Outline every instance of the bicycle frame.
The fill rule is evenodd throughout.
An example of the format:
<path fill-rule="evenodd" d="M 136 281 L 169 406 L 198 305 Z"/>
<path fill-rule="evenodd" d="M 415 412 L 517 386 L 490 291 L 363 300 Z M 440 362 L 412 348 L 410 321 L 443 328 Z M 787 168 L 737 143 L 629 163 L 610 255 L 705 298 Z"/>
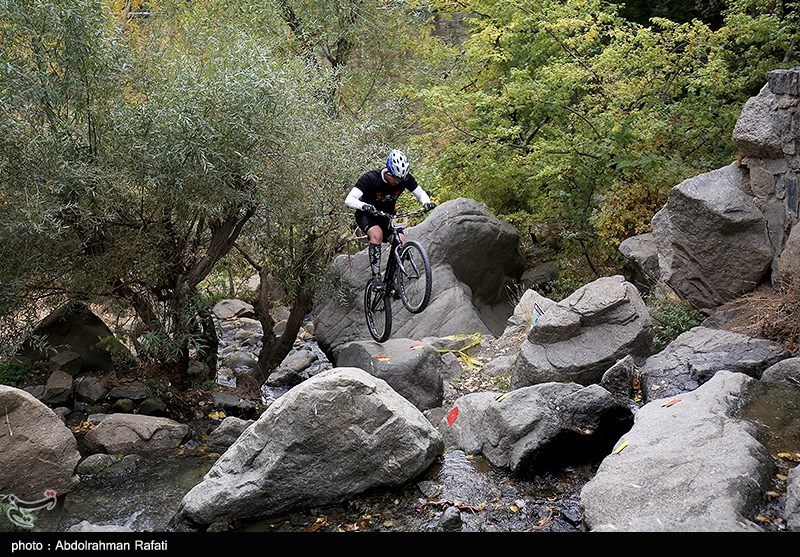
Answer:
<path fill-rule="evenodd" d="M 389 218 L 389 229 L 392 239 L 390 243 L 390 255 L 387 264 L 385 275 L 385 284 L 394 286 L 395 274 L 398 268 L 405 273 L 400 258 L 400 253 L 404 243 L 400 237 L 405 227 L 395 225 L 396 220 L 417 214 L 426 212 L 424 208 L 412 211 L 393 215 L 382 211 L 376 211 L 375 214 Z"/>

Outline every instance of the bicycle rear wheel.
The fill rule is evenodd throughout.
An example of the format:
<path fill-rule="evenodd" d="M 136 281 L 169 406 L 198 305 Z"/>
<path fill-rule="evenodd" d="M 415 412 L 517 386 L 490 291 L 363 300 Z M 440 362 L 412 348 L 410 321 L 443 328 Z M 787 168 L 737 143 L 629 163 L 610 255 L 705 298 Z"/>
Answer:
<path fill-rule="evenodd" d="M 407 241 L 400 252 L 400 265 L 397 271 L 397 277 L 402 303 L 410 313 L 419 313 L 426 308 L 430 300 L 432 285 L 432 274 L 428 256 L 422 245 L 415 241 Z"/>
<path fill-rule="evenodd" d="M 385 342 L 389 337 L 391 333 L 392 318 L 391 311 L 391 301 L 388 295 L 388 289 L 379 290 L 375 290 L 372 280 L 369 280 L 365 288 L 364 301 L 364 306 L 367 325 L 372 338 L 379 343 Z"/>

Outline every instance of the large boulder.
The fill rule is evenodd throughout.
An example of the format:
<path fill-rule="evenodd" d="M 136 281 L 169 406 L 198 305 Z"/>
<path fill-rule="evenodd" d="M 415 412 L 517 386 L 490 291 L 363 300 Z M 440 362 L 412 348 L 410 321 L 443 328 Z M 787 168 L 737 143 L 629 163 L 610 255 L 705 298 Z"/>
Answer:
<path fill-rule="evenodd" d="M 526 387 L 503 394 L 495 392 L 482 392 L 468 394 L 456 400 L 452 410 L 441 420 L 439 427 L 446 444 L 472 454 L 483 454 L 493 465 L 516 472 L 525 472 L 532 468 L 544 468 L 567 463 L 586 462 L 595 457 L 607 454 L 619 436 L 630 429 L 633 419 L 631 410 L 598 385 L 584 387 L 574 383 L 557 383 L 553 382 Z"/>
<path fill-rule="evenodd" d="M 637 289 L 620 275 L 604 277 L 582 287 L 566 298 L 548 309 L 536 320 L 515 361 L 512 376 L 512 388 L 553 381 L 572 381 L 585 385 L 599 382 L 604 372 L 627 355 L 642 359 L 650 354 L 652 339 L 652 319 Z"/>
<path fill-rule="evenodd" d="M 375 376 L 386 381 L 392 388 L 422 411 L 442 406 L 444 389 L 442 372 L 445 364 L 440 354 L 431 345 L 407 339 L 391 339 L 382 344 L 365 341 L 348 343 L 340 347 L 334 354 L 334 362 L 337 367 L 354 367 L 362 369 Z"/>
<path fill-rule="evenodd" d="M 789 357 L 789 353 L 780 345 L 769 340 L 754 338 L 738 333 L 698 326 L 680 335 L 662 351 L 649 357 L 641 369 L 641 387 L 645 401 L 693 390 L 709 380 L 720 370 L 742 373 L 759 380 L 764 370 L 784 359 Z"/>
<path fill-rule="evenodd" d="M 189 435 L 189 427 L 167 418 L 143 415 L 125 414 L 112 414 L 95 427 L 85 434 L 85 441 L 88 449 L 95 452 L 105 452 L 111 454 L 149 453 L 178 447 Z"/>
<path fill-rule="evenodd" d="M 682 298 L 701 308 L 714 308 L 753 290 L 761 281 L 770 267 L 773 257 L 764 215 L 754 203 L 752 198 L 741 190 L 748 174 L 734 163 L 729 166 L 693 177 L 672 188 L 666 204 L 652 219 L 653 233 L 658 246 L 660 279 L 667 284 Z"/>
<path fill-rule="evenodd" d="M 25 391 L 0 384 L 0 406 L 3 416 L 0 426 L 0 493 L 14 496 L 23 500 L 34 501 L 42 499 L 45 491 L 52 489 L 60 496 L 74 490 L 79 481 L 74 471 L 80 459 L 76 441 L 72 433 L 52 410 Z"/>
<path fill-rule="evenodd" d="M 519 235 L 514 227 L 494 217 L 485 206 L 471 199 L 460 198 L 442 203 L 421 224 L 406 229 L 406 240 L 418 240 L 426 249 L 430 259 L 433 279 L 430 305 L 420 314 L 406 312 L 399 301 L 393 304 L 393 337 L 421 339 L 425 337 L 477 332 L 497 336 L 501 334 L 513 309 L 506 287 L 519 278 L 524 270 L 524 261 L 519 248 Z M 353 256 L 341 255 L 334 261 L 332 272 L 340 283 L 339 295 L 321 301 L 314 314 L 316 339 L 327 354 L 332 354 L 335 348 L 347 342 L 371 338 L 365 324 L 363 305 L 363 291 L 370 274 L 366 248 Z M 387 260 L 389 249 L 385 243 L 383 250 L 383 266 Z"/>
<path fill-rule="evenodd" d="M 625 239 L 619 246 L 619 251 L 629 262 L 634 271 L 634 282 L 643 286 L 651 286 L 659 280 L 660 274 L 658 255 L 658 249 L 656 240 L 652 233 L 645 233 Z"/>
<path fill-rule="evenodd" d="M 357 368 L 334 368 L 318 374 L 292 389 L 274 402 L 217 461 L 201 482 L 186 494 L 173 521 L 179 529 L 225 521 L 264 517 L 298 509 L 339 503 L 368 490 L 400 486 L 423 473 L 444 452 L 441 436 L 420 411 L 383 381 Z"/>
<path fill-rule="evenodd" d="M 71 303 L 60 307 L 39 323 L 32 333 L 31 338 L 45 338 L 48 345 L 62 351 L 69 351 L 80 355 L 80 368 L 82 372 L 96 371 L 113 372 L 112 355 L 116 353 L 128 358 L 132 357 L 127 348 L 116 340 L 113 334 L 106 324 L 86 306 L 80 303 Z M 39 349 L 38 343 L 29 340 L 24 342 L 16 356 L 35 360 L 46 360 L 53 355 Z"/>
<path fill-rule="evenodd" d="M 593 479 L 584 486 L 580 495 L 584 526 L 591 531 L 758 531 L 759 527 L 747 519 L 761 502 L 763 493 L 768 489 L 774 467 L 769 453 L 759 441 L 755 426 L 736 416 L 746 397 L 748 386 L 754 380 L 742 374 L 722 372 L 693 392 L 682 394 L 677 401 L 669 399 L 654 400 L 637 411 L 633 428 L 620 439 L 616 450 L 603 460 Z"/>

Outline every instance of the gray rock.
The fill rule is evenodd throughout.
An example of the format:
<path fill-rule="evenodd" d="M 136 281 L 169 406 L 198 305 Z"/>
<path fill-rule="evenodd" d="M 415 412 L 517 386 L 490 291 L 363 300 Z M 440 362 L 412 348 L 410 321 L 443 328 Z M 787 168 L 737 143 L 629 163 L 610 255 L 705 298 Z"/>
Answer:
<path fill-rule="evenodd" d="M 657 531 L 668 532 L 691 531 L 759 531 L 758 527 L 747 518 L 761 501 L 762 494 L 769 486 L 773 465 L 767 450 L 756 440 L 755 426 L 735 417 L 752 379 L 743 375 L 722 371 L 695 391 L 681 395 L 680 401 L 670 406 L 663 406 L 668 399 L 654 400 L 637 411 L 633 428 L 620 439 L 617 448 L 627 441 L 627 447 L 603 460 L 594 478 L 585 485 L 580 496 L 584 526 L 589 530 L 614 531 Z"/>
<path fill-rule="evenodd" d="M 221 453 L 225 452 L 255 420 L 245 420 L 231 416 L 223 419 L 219 426 L 214 429 L 208 437 L 207 444 L 209 450 Z"/>
<path fill-rule="evenodd" d="M 208 364 L 204 362 L 198 361 L 192 361 L 188 367 L 187 374 L 191 377 L 196 378 L 200 378 L 209 377 L 211 374 L 211 370 Z"/>
<path fill-rule="evenodd" d="M 513 308 L 509 300 L 507 286 L 516 282 L 523 272 L 524 262 L 519 247 L 519 234 L 512 226 L 494 217 L 485 206 L 473 200 L 460 198 L 442 203 L 421 224 L 406 229 L 406 239 L 419 241 L 427 250 L 432 268 L 433 279 L 431 302 L 426 310 L 418 314 L 412 314 L 404 310 L 399 302 L 393 304 L 398 310 L 393 313 L 393 338 L 421 339 L 426 337 L 478 332 L 493 336 L 501 335 Z M 315 336 L 324 352 L 330 354 L 341 344 L 370 338 L 364 318 L 363 303 L 364 286 L 370 274 L 367 249 L 352 256 L 342 255 L 334 261 L 332 272 L 342 285 L 338 296 L 321 300 L 314 313 Z M 384 262 L 388 256 L 388 248 L 383 248 Z"/>
<path fill-rule="evenodd" d="M 788 475 L 786 501 L 785 503 L 784 516 L 788 530 L 792 532 L 800 532 L 800 466 L 796 466 L 789 471 Z"/>
<path fill-rule="evenodd" d="M 641 369 L 641 379 L 642 393 L 645 401 L 674 395 L 693 390 L 713 377 L 720 369 L 744 374 L 759 379 L 765 369 L 789 356 L 788 352 L 781 346 L 771 341 L 749 337 L 735 332 L 711 329 L 699 326 L 680 335 L 662 351 L 648 358 Z"/>
<path fill-rule="evenodd" d="M 56 371 L 50 374 L 41 397 L 41 401 L 49 405 L 54 405 L 66 402 L 71 398 L 73 390 L 73 377 L 66 373 L 60 371 Z"/>
<path fill-rule="evenodd" d="M 84 436 L 87 447 L 90 451 L 121 454 L 154 452 L 178 447 L 189 435 L 189 427 L 169 419 L 160 417 L 126 414 L 112 414 L 91 430 Z"/>
<path fill-rule="evenodd" d="M 440 355 L 432 346 L 409 339 L 398 338 L 389 340 L 382 344 L 364 341 L 347 343 L 339 348 L 334 354 L 334 362 L 337 367 L 350 367 L 359 368 L 387 382 L 392 388 L 422 411 L 442 405 L 444 391 L 442 375 L 444 364 Z"/>
<path fill-rule="evenodd" d="M 399 395 L 385 382 L 355 368 L 335 368 L 318 374 L 292 389 L 271 405 L 217 461 L 200 484 L 191 489 L 183 499 L 174 521 L 208 525 L 222 519 L 229 520 L 263 517 L 293 510 L 342 502 L 368 490 L 402 485 L 424 472 L 443 451 L 443 443 L 437 431 L 413 405 Z"/>
<path fill-rule="evenodd" d="M 142 382 L 132 381 L 134 382 L 112 384 L 108 396 L 109 398 L 114 399 L 124 398 L 136 401 L 147 399 L 149 395 L 149 389 Z"/>
<path fill-rule="evenodd" d="M 45 385 L 36 385 L 34 386 L 24 387 L 23 390 L 28 393 L 32 395 L 34 398 L 41 399 L 41 398 L 45 391 Z"/>
<path fill-rule="evenodd" d="M 51 371 L 60 371 L 68 374 L 74 377 L 81 371 L 81 356 L 79 353 L 68 350 L 60 352 L 50 358 L 49 365 Z"/>
<path fill-rule="evenodd" d="M 62 423 L 66 423 L 69 415 L 72 411 L 70 408 L 64 407 L 58 407 L 53 409 L 53 412 L 58 416 Z"/>
<path fill-rule="evenodd" d="M 780 361 L 764 370 L 761 376 L 761 381 L 776 382 L 785 382 L 796 386 L 800 386 L 800 357 L 792 357 Z"/>
<path fill-rule="evenodd" d="M 465 452 L 461 450 L 450 450 L 445 452 L 440 465 L 434 465 L 428 475 L 430 479 L 423 480 L 417 483 L 418 488 L 427 500 L 439 503 L 456 503 L 476 507 L 486 504 L 500 497 L 501 493 L 500 487 L 479 470 L 474 462 L 468 458 Z"/>
<path fill-rule="evenodd" d="M 318 360 L 318 356 L 310 350 L 298 350 L 298 351 L 290 353 L 270 375 L 266 382 L 267 385 L 275 387 L 294 386 L 308 378 L 308 373 L 302 373 L 316 361 Z"/>
<path fill-rule="evenodd" d="M 757 96 L 751 97 L 745 104 L 734 128 L 733 135 L 733 140 L 739 150 L 744 156 L 757 158 L 772 159 L 783 158 L 783 143 L 781 139 L 780 127 L 775 109 L 776 103 L 775 95 L 770 91 L 768 85 L 765 85 Z"/>
<path fill-rule="evenodd" d="M 112 466 L 120 460 L 120 456 L 101 453 L 97 453 L 88 456 L 81 461 L 80 462 L 77 467 L 76 472 L 81 478 L 93 476 Z"/>
<path fill-rule="evenodd" d="M 225 357 L 222 363 L 225 366 L 234 369 L 244 368 L 249 369 L 253 369 L 257 367 L 257 360 L 251 352 L 242 350 L 238 350 L 233 352 Z"/>
<path fill-rule="evenodd" d="M 247 417 L 255 413 L 256 407 L 252 401 L 244 399 L 234 394 L 226 392 L 214 392 L 212 395 L 212 402 L 215 407 L 223 410 L 228 414 L 236 414 Z"/>
<path fill-rule="evenodd" d="M 132 414 L 135 408 L 135 404 L 133 400 L 126 398 L 121 398 L 114 401 L 111 408 L 112 412 L 116 413 L 125 414 Z"/>
<path fill-rule="evenodd" d="M 553 282 L 557 280 L 559 276 L 559 270 L 557 262 L 553 261 L 547 261 L 539 264 L 525 271 L 521 277 L 520 282 L 529 288 L 536 289 Z"/>
<path fill-rule="evenodd" d="M 450 506 L 445 509 L 439 521 L 439 525 L 442 530 L 449 531 L 457 531 L 461 529 L 463 524 L 460 510 L 454 506 Z"/>
<path fill-rule="evenodd" d="M 40 500 L 47 489 L 54 489 L 60 496 L 74 490 L 78 483 L 74 470 L 80 459 L 76 441 L 72 433 L 51 409 L 25 391 L 0 384 L 0 404 L 3 414 L 0 438 L 0 493 L 16 495 L 20 500 Z"/>
<path fill-rule="evenodd" d="M 527 339 L 523 342 L 512 369 L 512 388 L 553 381 L 574 381 L 583 385 L 599 382 L 606 371 L 620 359 L 628 355 L 643 358 L 650 353 L 653 332 L 650 315 L 636 287 L 619 275 L 598 279 L 582 287 L 546 311 L 533 325 Z"/>
<path fill-rule="evenodd" d="M 485 376 L 497 377 L 498 376 L 507 376 L 510 378 L 515 360 L 517 356 L 500 356 L 487 362 L 481 370 L 481 374 Z"/>
<path fill-rule="evenodd" d="M 238 317 L 255 318 L 256 316 L 253 306 L 241 300 L 233 299 L 227 299 L 221 301 L 214 305 L 212 309 L 213 314 L 220 320 L 226 320 Z"/>
<path fill-rule="evenodd" d="M 160 398 L 148 398 L 139 405 L 138 413 L 142 415 L 155 416 L 165 416 L 167 412 L 167 406 Z"/>
<path fill-rule="evenodd" d="M 556 383 L 552 382 L 518 389 L 508 393 L 484 392 L 468 394 L 456 400 L 454 406 L 458 412 L 454 420 L 445 419 L 438 425 L 447 446 L 460 449 L 469 454 L 482 454 L 495 466 L 521 472 L 534 468 L 547 468 L 567 462 L 577 463 L 609 449 L 621 433 L 629 429 L 633 421 L 631 409 L 615 400 L 610 393 L 598 385 L 584 387 L 574 383 Z"/>
<path fill-rule="evenodd" d="M 544 312 L 550 310 L 557 303 L 542 295 L 532 289 L 527 289 L 515 307 L 512 315 L 507 321 L 503 336 L 514 334 L 518 332 L 528 332 L 532 326 Z"/>
<path fill-rule="evenodd" d="M 75 393 L 79 399 L 90 402 L 95 403 L 105 398 L 109 391 L 105 381 L 93 375 L 84 375 L 75 379 L 74 384 Z"/>
<path fill-rule="evenodd" d="M 729 166 L 688 179 L 672 188 L 666 204 L 652 219 L 653 233 L 658 245 L 660 278 L 682 298 L 701 308 L 712 308 L 723 304 L 755 289 L 765 275 L 773 260 L 773 253 L 767 232 L 765 217 L 750 197 L 742 191 L 741 186 L 746 180 L 745 172 L 734 163 Z"/>
<path fill-rule="evenodd" d="M 103 413 L 95 413 L 87 415 L 87 421 L 92 424 L 96 425 L 100 423 L 107 418 L 109 414 Z"/>
<path fill-rule="evenodd" d="M 620 253 L 630 262 L 635 272 L 634 282 L 638 284 L 647 285 L 653 284 L 659 280 L 660 274 L 657 242 L 652 233 L 646 233 L 627 238 L 620 244 L 619 249 Z"/>
<path fill-rule="evenodd" d="M 636 383 L 638 380 L 637 373 L 638 369 L 634 360 L 630 355 L 621 359 L 604 373 L 599 384 L 614 395 L 620 397 L 633 399 L 636 394 Z"/>
<path fill-rule="evenodd" d="M 116 532 L 131 533 L 135 531 L 126 526 L 110 524 L 102 525 L 94 524 L 86 520 L 81 521 L 81 522 L 66 529 L 66 532 L 79 532 L 83 533 L 90 532 Z"/>
<path fill-rule="evenodd" d="M 787 288 L 800 287 L 800 226 L 794 226 L 789 235 L 779 260 L 779 268 L 781 285 Z"/>
<path fill-rule="evenodd" d="M 39 323 L 32 333 L 32 336 L 45 337 L 50 346 L 65 347 L 69 350 L 81 354 L 81 368 L 83 372 L 101 371 L 108 372 L 113 371 L 114 365 L 112 355 L 116 354 L 121 358 L 130 358 L 131 354 L 127 348 L 118 341 L 105 323 L 83 304 L 71 303 L 60 307 Z M 47 360 L 50 355 L 41 351 L 27 340 L 17 355 L 33 360 Z"/>

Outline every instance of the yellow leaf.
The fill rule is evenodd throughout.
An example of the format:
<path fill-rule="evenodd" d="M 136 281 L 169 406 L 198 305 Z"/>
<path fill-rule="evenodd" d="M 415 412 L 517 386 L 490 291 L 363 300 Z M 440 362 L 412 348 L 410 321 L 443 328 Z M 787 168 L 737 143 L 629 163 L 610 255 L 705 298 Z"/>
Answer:
<path fill-rule="evenodd" d="M 519 509 L 516 505 L 512 504 L 510 507 L 511 511 L 515 513 L 519 511 Z"/>
<path fill-rule="evenodd" d="M 623 450 L 629 445 L 629 441 L 623 441 L 622 443 L 613 450 L 612 454 L 618 454 Z"/>
<path fill-rule="evenodd" d="M 763 515 L 759 514 L 759 515 L 755 517 L 755 520 L 759 522 L 766 523 L 772 523 L 772 520 L 767 517 Z"/>
<path fill-rule="evenodd" d="M 789 477 L 783 474 L 776 474 L 776 478 L 782 481 L 786 481 L 788 478 Z"/>
<path fill-rule="evenodd" d="M 399 505 L 399 499 L 395 499 L 394 502 L 395 505 Z"/>
<path fill-rule="evenodd" d="M 510 396 L 511 392 L 507 392 L 507 393 L 502 394 L 495 399 L 497 400 L 495 401 L 500 402 Z"/>
<path fill-rule="evenodd" d="M 393 521 L 385 521 L 383 524 L 384 527 L 389 528 L 393 527 L 394 525 Z"/>

